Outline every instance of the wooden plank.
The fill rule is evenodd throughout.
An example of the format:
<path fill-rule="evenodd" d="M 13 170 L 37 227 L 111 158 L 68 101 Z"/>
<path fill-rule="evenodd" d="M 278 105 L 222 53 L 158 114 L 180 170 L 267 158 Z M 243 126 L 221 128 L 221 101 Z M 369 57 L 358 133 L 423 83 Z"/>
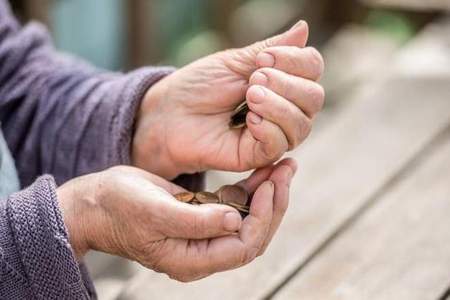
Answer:
<path fill-rule="evenodd" d="M 382 197 L 360 220 L 339 238 L 317 258 L 310 263 L 286 288 L 279 293 L 275 299 L 396 299 L 422 300 L 427 299 L 438 299 L 450 284 L 450 217 L 450 126 L 449 126 L 438 147 L 424 154 L 418 168 L 413 168 L 407 178 Z"/>
<path fill-rule="evenodd" d="M 447 80 L 437 80 L 433 78 L 396 79 L 392 78 L 374 87 L 370 87 L 357 96 L 355 101 L 344 110 L 340 112 L 320 136 L 314 136 L 302 150 L 293 154 L 300 159 L 300 173 L 292 187 L 293 200 L 283 226 L 266 255 L 245 268 L 217 275 L 199 282 L 183 284 L 168 280 L 165 276 L 143 271 L 130 282 L 119 299 L 147 299 L 153 297 L 160 299 L 214 299 L 219 297 L 223 299 L 259 299 L 267 295 L 324 243 L 346 219 L 353 215 L 384 183 L 422 149 L 436 133 L 447 124 L 450 110 L 450 91 Z"/>
<path fill-rule="evenodd" d="M 188 284 L 182 284 L 168 280 L 165 276 L 143 270 L 129 282 L 119 299 L 146 299 L 150 297 L 161 299 L 211 299 L 219 297 L 225 299 L 260 299 L 269 293 L 281 283 L 303 263 L 336 232 L 337 228 L 358 211 L 372 195 L 427 144 L 431 138 L 447 124 L 450 110 L 450 91 L 448 87 L 449 77 L 435 78 L 430 74 L 421 77 L 417 74 L 408 79 L 400 72 L 404 79 L 390 78 L 362 90 L 348 107 L 338 113 L 320 135 L 314 135 L 300 151 L 292 154 L 300 159 L 300 174 L 293 185 L 291 206 L 284 223 L 268 252 L 264 256 L 245 268 L 217 275 L 199 282 Z M 428 55 L 430 63 L 434 59 L 433 55 Z M 443 44 L 450 45 L 442 39 Z"/>

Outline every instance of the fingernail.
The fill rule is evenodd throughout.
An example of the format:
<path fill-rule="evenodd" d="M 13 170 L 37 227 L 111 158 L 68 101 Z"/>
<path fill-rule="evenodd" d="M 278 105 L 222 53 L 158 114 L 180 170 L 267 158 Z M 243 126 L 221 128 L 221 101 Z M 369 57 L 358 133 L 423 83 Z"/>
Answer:
<path fill-rule="evenodd" d="M 254 93 L 256 98 L 261 99 L 265 97 L 266 95 L 266 93 L 263 87 L 258 86 L 254 88 Z"/>
<path fill-rule="evenodd" d="M 275 64 L 275 60 L 274 56 L 270 54 L 265 52 L 262 52 L 258 54 L 257 59 L 257 64 L 261 67 L 273 67 Z"/>
<path fill-rule="evenodd" d="M 233 232 L 237 231 L 240 229 L 242 220 L 241 216 L 237 213 L 233 212 L 228 212 L 230 213 L 226 213 L 224 219 L 224 228 L 226 231 Z"/>
<path fill-rule="evenodd" d="M 298 22 L 293 26 L 292 26 L 290 30 L 292 30 L 303 26 L 307 23 L 306 22 L 302 20 Z"/>
<path fill-rule="evenodd" d="M 268 78 L 267 77 L 264 73 L 260 72 L 255 72 L 251 79 L 251 83 L 254 84 L 260 85 L 262 86 L 266 86 L 268 82 Z"/>
<path fill-rule="evenodd" d="M 266 93 L 264 89 L 264 87 L 257 85 L 252 85 L 249 89 L 247 95 L 247 101 L 255 104 L 259 104 L 264 102 L 265 101 Z"/>
<path fill-rule="evenodd" d="M 249 113 L 249 116 L 250 122 L 256 125 L 260 124 L 263 120 L 260 116 L 254 113 Z"/>

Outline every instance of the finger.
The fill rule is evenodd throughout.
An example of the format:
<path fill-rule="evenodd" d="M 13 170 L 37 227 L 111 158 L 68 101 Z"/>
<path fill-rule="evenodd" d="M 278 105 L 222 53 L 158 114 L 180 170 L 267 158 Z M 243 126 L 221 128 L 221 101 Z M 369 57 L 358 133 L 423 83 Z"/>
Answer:
<path fill-rule="evenodd" d="M 254 193 L 254 192 L 264 181 L 268 180 L 269 177 L 272 173 L 275 167 L 275 166 L 271 164 L 271 165 L 256 170 L 246 179 L 240 181 L 235 184 L 243 188 L 250 194 Z"/>
<path fill-rule="evenodd" d="M 308 40 L 309 30 L 308 24 L 305 21 L 301 20 L 292 27 L 287 31 L 283 33 L 269 38 L 265 40 L 261 41 L 249 46 L 255 50 L 262 50 L 266 48 L 277 46 L 286 46 L 305 47 Z"/>
<path fill-rule="evenodd" d="M 286 158 L 279 162 L 275 165 L 271 165 L 266 167 L 255 170 L 248 178 L 240 181 L 235 184 L 244 188 L 249 194 L 253 194 L 258 187 L 265 181 L 269 179 L 274 170 L 279 168 L 281 166 L 285 165 L 290 167 L 296 170 L 296 163 L 290 158 Z"/>
<path fill-rule="evenodd" d="M 133 180 L 138 180 L 135 178 L 141 178 L 143 182 L 147 181 L 147 182 L 152 184 L 147 186 L 152 189 L 157 188 L 165 191 L 172 195 L 179 193 L 185 192 L 185 189 L 163 178 L 153 174 L 141 169 L 129 166 L 117 166 L 110 169 L 110 171 L 115 172 L 122 173 L 120 174 L 126 173 L 131 174 L 130 178 L 133 178 Z M 143 183 L 143 185 L 144 186 L 147 184 Z"/>
<path fill-rule="evenodd" d="M 204 253 L 198 253 L 198 249 L 196 245 L 188 251 L 191 257 L 196 257 L 195 263 L 191 266 L 195 273 L 203 275 L 234 269 L 250 262 L 255 258 L 262 248 L 267 237 L 272 219 L 274 190 L 274 184 L 269 181 L 262 184 L 255 193 L 253 198 L 249 216 L 243 222 L 239 235 L 219 238 L 210 240 L 206 249 L 204 249 Z"/>
<path fill-rule="evenodd" d="M 316 82 L 288 74 L 284 72 L 271 68 L 263 68 L 253 73 L 249 81 L 250 85 L 258 85 L 266 87 L 286 99 L 290 101 L 300 108 L 310 119 L 322 109 L 324 103 L 325 95 L 323 87 Z"/>
<path fill-rule="evenodd" d="M 254 85 L 249 88 L 247 95 L 247 102 L 250 110 L 264 119 L 278 125 L 282 130 L 287 139 L 289 145 L 288 149 L 291 150 L 297 147 L 310 133 L 312 126 L 311 121 L 296 105 L 273 92 L 273 91 L 261 86 Z"/>
<path fill-rule="evenodd" d="M 240 232 L 240 238 L 246 247 L 246 258 L 245 262 L 251 262 L 261 250 L 268 236 L 273 217 L 274 186 L 273 181 L 266 181 L 257 189 L 251 201 L 250 213 L 244 220 Z"/>
<path fill-rule="evenodd" d="M 269 121 L 264 119 L 252 112 L 249 112 L 246 121 L 248 130 L 245 130 L 243 140 L 245 143 L 241 148 L 243 152 L 241 157 L 248 153 L 249 149 L 253 152 L 251 164 L 256 167 L 262 167 L 274 162 L 281 158 L 288 149 L 288 142 L 285 135 L 280 127 Z"/>
<path fill-rule="evenodd" d="M 278 229 L 287 210 L 289 203 L 289 189 L 291 181 L 297 170 L 297 165 L 294 159 L 287 159 L 283 165 L 277 165 L 274 171 L 270 176 L 270 180 L 274 182 L 275 190 L 272 222 L 270 227 L 268 236 L 264 243 L 262 248 L 258 255 L 262 255 L 264 253 Z"/>
<path fill-rule="evenodd" d="M 165 201 L 158 209 L 156 213 L 160 218 L 154 218 L 160 221 L 158 225 L 166 236 L 171 238 L 192 239 L 204 239 L 218 237 L 234 233 L 241 228 L 242 218 L 237 210 L 229 206 L 212 204 L 196 206 L 179 202 L 172 199 L 174 201 Z"/>
<path fill-rule="evenodd" d="M 256 60 L 259 67 L 267 67 L 274 68 L 292 75 L 303 77 L 315 81 L 319 80 L 324 71 L 324 61 L 321 54 L 314 48 L 310 47 L 304 48 L 282 46 L 278 47 L 272 47 L 264 50 L 259 53 Z"/>
<path fill-rule="evenodd" d="M 276 46 L 287 46 L 304 47 L 306 44 L 308 39 L 309 29 L 307 23 L 303 21 L 300 21 L 289 30 L 283 33 L 255 43 L 243 48 L 230 52 L 238 63 L 237 64 L 231 63 L 230 68 L 247 78 L 254 72 L 257 66 L 256 61 L 256 57 L 262 50 Z M 249 59 L 249 63 L 242 64 L 242 58 Z M 235 62 L 235 59 L 231 60 Z"/>

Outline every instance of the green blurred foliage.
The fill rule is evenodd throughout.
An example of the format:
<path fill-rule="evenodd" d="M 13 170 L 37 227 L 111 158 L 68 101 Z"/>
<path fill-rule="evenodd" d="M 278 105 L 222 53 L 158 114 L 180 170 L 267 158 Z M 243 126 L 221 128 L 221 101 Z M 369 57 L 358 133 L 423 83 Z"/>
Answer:
<path fill-rule="evenodd" d="M 24 19 L 36 17 L 42 17 L 52 30 L 57 47 L 85 58 L 100 67 L 111 69 L 126 69 L 148 64 L 167 64 L 182 66 L 198 58 L 225 48 L 239 47 L 264 38 L 290 26 L 301 17 L 310 20 L 313 44 L 319 46 L 325 42 L 346 22 L 356 22 L 376 29 L 402 42 L 408 41 L 417 31 L 417 20 L 408 13 L 368 8 L 356 0 L 213 0 L 31 0 L 11 0 L 16 12 Z M 32 10 L 40 10 L 36 15 Z M 39 3 L 46 3 L 45 8 Z"/>
<path fill-rule="evenodd" d="M 369 14 L 366 22 L 368 26 L 389 35 L 397 40 L 402 43 L 409 41 L 416 33 L 416 26 L 409 17 L 402 13 L 398 12 L 392 12 L 381 10 L 372 10 Z"/>

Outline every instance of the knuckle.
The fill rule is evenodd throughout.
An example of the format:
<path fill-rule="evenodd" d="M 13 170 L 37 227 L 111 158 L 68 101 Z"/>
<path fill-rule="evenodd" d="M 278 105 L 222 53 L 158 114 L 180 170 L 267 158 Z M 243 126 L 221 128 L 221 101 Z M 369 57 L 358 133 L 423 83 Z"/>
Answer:
<path fill-rule="evenodd" d="M 297 126 L 293 126 L 291 130 L 293 131 L 291 134 L 290 141 L 289 150 L 292 150 L 298 146 L 303 140 L 304 139 L 303 134 L 303 129 L 301 129 L 305 126 L 303 125 L 304 121 L 304 117 L 300 111 L 298 111 L 295 116 L 295 118 Z"/>
<path fill-rule="evenodd" d="M 305 120 L 305 121 L 299 123 L 297 130 L 295 132 L 291 147 L 292 148 L 294 148 L 298 146 L 307 138 L 311 131 L 311 125 L 309 121 Z"/>
<path fill-rule="evenodd" d="M 247 264 L 247 254 L 245 250 L 243 250 L 245 249 L 241 250 L 238 256 L 239 257 L 238 262 L 238 266 L 236 267 L 242 266 L 246 264 Z"/>
<path fill-rule="evenodd" d="M 240 254 L 239 263 L 240 266 L 243 266 L 248 264 L 254 260 L 256 256 L 254 253 L 256 251 L 252 250 L 255 248 L 246 248 L 242 250 Z"/>
<path fill-rule="evenodd" d="M 309 54 L 311 58 L 311 60 L 313 67 L 317 72 L 319 76 L 324 72 L 324 60 L 322 56 L 318 50 L 312 47 L 308 47 Z"/>
<path fill-rule="evenodd" d="M 300 127 L 299 134 L 300 132 L 299 138 L 300 136 L 300 143 L 302 142 L 308 137 L 312 130 L 312 125 L 310 121 L 308 120 L 304 122 L 303 121 Z"/>
<path fill-rule="evenodd" d="M 293 88 L 293 84 L 291 80 L 281 79 L 278 82 L 278 91 L 280 94 L 281 95 L 285 97 L 293 97 L 291 96 Z"/>
<path fill-rule="evenodd" d="M 285 199 L 284 201 L 280 201 L 279 206 L 279 210 L 282 216 L 284 216 L 286 212 L 289 207 L 289 199 Z"/>
<path fill-rule="evenodd" d="M 267 248 L 268 247 L 264 246 L 263 247 L 258 253 L 256 257 L 259 257 L 265 254 Z"/>
<path fill-rule="evenodd" d="M 318 93 L 316 99 L 316 103 L 317 107 L 316 108 L 317 112 L 322 110 L 323 107 L 325 103 L 325 98 L 326 94 L 325 93 L 325 88 L 324 90 L 323 86 L 319 85 L 318 89 Z"/>
<path fill-rule="evenodd" d="M 98 200 L 105 199 L 109 198 L 110 186 L 113 185 L 117 181 L 116 172 L 111 169 L 110 169 L 103 172 L 97 174 L 99 175 L 94 178 L 96 179 L 94 183 L 95 189 L 95 198 Z"/>
<path fill-rule="evenodd" d="M 252 262 L 258 255 L 258 253 L 262 250 L 260 249 L 262 248 L 253 246 L 254 247 L 249 247 L 245 253 L 244 260 L 244 264 L 248 264 Z"/>
<path fill-rule="evenodd" d="M 192 218 L 191 222 L 187 222 L 191 225 L 188 225 L 192 231 L 193 233 L 198 234 L 203 233 L 206 227 L 207 229 L 205 218 L 196 215 Z"/>
<path fill-rule="evenodd" d="M 290 55 L 286 55 L 284 58 L 286 66 L 291 67 L 299 67 L 301 65 L 301 61 L 300 61 L 298 56 L 293 54 Z"/>
<path fill-rule="evenodd" d="M 279 120 L 282 120 L 286 118 L 287 116 L 291 116 L 292 118 L 293 113 L 290 107 L 286 104 L 289 104 L 284 102 L 286 101 L 283 101 L 279 107 L 278 110 L 278 116 Z"/>
<path fill-rule="evenodd" d="M 324 88 L 320 85 L 319 84 L 315 84 L 313 89 L 311 91 L 312 107 L 313 113 L 317 113 L 317 112 L 321 111 L 325 102 L 325 92 Z"/>
<path fill-rule="evenodd" d="M 266 162 L 273 162 L 277 160 L 283 155 L 283 151 L 277 147 L 273 145 L 266 145 L 266 146 L 262 148 L 262 154 Z"/>
<path fill-rule="evenodd" d="M 177 271 L 166 274 L 172 279 L 182 283 L 187 283 L 192 282 L 198 280 L 207 276 L 199 272 L 199 270 L 195 270 L 191 269 L 187 269 L 186 271 Z"/>
<path fill-rule="evenodd" d="M 169 274 L 168 276 L 172 279 L 182 283 L 188 283 L 193 281 L 194 280 L 190 275 L 178 274 Z"/>
<path fill-rule="evenodd" d="M 293 135 L 290 142 L 289 150 L 293 150 L 298 146 L 301 144 L 302 138 L 302 134 L 301 130 L 296 130 Z"/>
<path fill-rule="evenodd" d="M 241 160 L 236 169 L 237 172 L 240 173 L 245 172 L 250 170 L 252 165 L 254 165 L 251 160 Z"/>

